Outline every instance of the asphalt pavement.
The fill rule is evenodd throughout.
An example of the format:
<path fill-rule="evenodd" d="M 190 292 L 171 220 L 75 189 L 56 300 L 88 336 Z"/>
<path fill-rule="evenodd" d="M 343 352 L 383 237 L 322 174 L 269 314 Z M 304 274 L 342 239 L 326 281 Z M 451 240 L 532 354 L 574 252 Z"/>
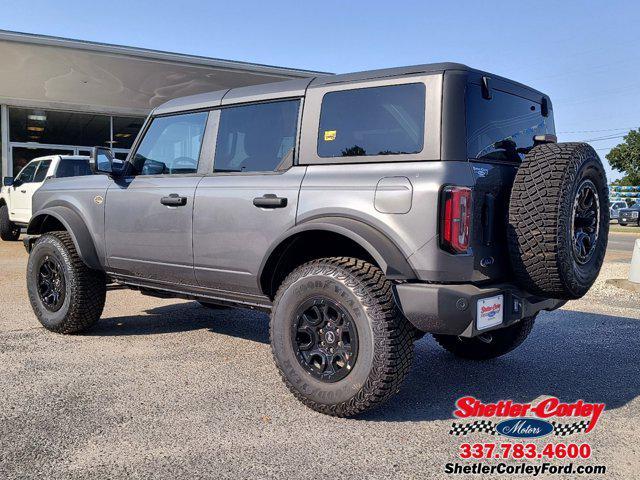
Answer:
<path fill-rule="evenodd" d="M 381 408 L 351 420 L 327 417 L 307 409 L 291 396 L 276 373 L 268 343 L 268 318 L 265 314 L 242 310 L 211 311 L 194 302 L 149 298 L 128 290 L 109 291 L 103 318 L 96 328 L 84 335 L 60 336 L 42 329 L 31 311 L 24 286 L 25 253 L 20 243 L 0 243 L 0 478 L 147 478 L 151 479 L 198 478 L 451 478 L 444 473 L 444 463 L 455 461 L 462 439 L 449 435 L 455 399 L 469 394 L 487 402 L 507 399 L 529 403 L 553 395 L 566 402 L 581 399 L 608 405 L 594 431 L 561 440 L 591 443 L 593 458 L 575 463 L 607 465 L 607 478 L 638 478 L 640 454 L 640 297 L 603 283 L 605 279 L 626 276 L 631 252 L 626 239 L 615 233 L 600 279 L 585 299 L 569 303 L 559 311 L 541 313 L 530 337 L 519 349 L 499 359 L 486 362 L 462 361 L 441 350 L 429 336 L 416 343 L 415 365 L 400 394 Z M 494 437 L 478 434 L 469 441 L 495 441 Z M 542 446 L 549 438 L 534 441 Z"/>

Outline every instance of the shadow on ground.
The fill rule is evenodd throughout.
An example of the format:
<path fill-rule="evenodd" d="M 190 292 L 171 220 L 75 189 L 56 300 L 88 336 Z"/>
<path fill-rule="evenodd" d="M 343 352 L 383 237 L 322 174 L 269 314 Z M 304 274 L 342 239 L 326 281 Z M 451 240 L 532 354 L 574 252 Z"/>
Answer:
<path fill-rule="evenodd" d="M 86 335 L 97 336 L 120 336 L 162 334 L 208 329 L 212 332 L 236 337 L 265 344 L 269 344 L 269 331 L 268 316 L 263 313 L 249 310 L 229 309 L 212 309 L 206 308 L 195 302 L 172 304 L 147 310 L 145 315 L 139 315 L 109 318 L 102 318 L 96 326 Z"/>
<path fill-rule="evenodd" d="M 582 312 L 560 310 L 541 314 L 531 335 L 524 344 L 515 351 L 501 358 L 483 362 L 461 360 L 444 351 L 428 336 L 416 343 L 416 355 L 413 368 L 400 393 L 383 406 L 357 418 L 368 421 L 416 421 L 452 418 L 455 399 L 470 395 L 489 403 L 508 398 L 518 402 L 530 402 L 541 396 L 555 396 L 564 401 L 584 400 L 591 402 L 604 402 L 608 409 L 619 408 L 640 395 L 640 320 Z M 91 335 L 147 335 L 206 329 L 213 333 L 233 336 L 261 343 L 268 343 L 268 316 L 261 313 L 239 310 L 210 310 L 193 303 L 183 303 L 150 309 L 145 316 L 122 317 L 102 320 Z"/>

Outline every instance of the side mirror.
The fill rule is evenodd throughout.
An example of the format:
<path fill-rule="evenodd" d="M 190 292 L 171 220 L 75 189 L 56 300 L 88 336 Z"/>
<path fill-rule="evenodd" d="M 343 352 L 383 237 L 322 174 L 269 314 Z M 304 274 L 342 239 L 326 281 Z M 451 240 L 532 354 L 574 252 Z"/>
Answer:
<path fill-rule="evenodd" d="M 8 187 L 12 186 L 14 182 L 14 178 L 12 177 L 4 177 L 3 180 L 3 186 Z"/>
<path fill-rule="evenodd" d="M 114 156 L 110 148 L 104 147 L 94 147 L 91 154 L 90 159 L 90 167 L 94 174 L 101 173 L 112 174 L 114 170 L 113 167 Z"/>

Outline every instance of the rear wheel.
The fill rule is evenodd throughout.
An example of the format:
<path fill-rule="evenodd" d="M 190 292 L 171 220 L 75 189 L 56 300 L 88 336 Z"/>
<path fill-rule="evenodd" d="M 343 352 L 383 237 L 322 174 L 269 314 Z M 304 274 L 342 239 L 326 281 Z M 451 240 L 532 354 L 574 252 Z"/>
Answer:
<path fill-rule="evenodd" d="M 7 205 L 0 205 L 0 238 L 5 241 L 15 241 L 19 239 L 20 233 L 20 227 L 13 223 L 10 219 Z"/>
<path fill-rule="evenodd" d="M 467 338 L 458 336 L 434 334 L 433 336 L 437 342 L 446 350 L 458 357 L 467 359 L 478 360 L 485 360 L 495 358 L 503 355 L 513 350 L 523 343 L 530 333 L 533 327 L 535 317 L 523 319 L 519 322 L 511 326 L 501 329 L 488 332 L 472 338 Z"/>
<path fill-rule="evenodd" d="M 620 223 L 621 226 L 627 226 L 627 223 Z"/>
<path fill-rule="evenodd" d="M 342 417 L 355 415 L 378 405 L 396 393 L 410 369 L 413 356 L 414 329 L 398 310 L 393 299 L 391 284 L 378 267 L 361 260 L 345 257 L 331 257 L 312 261 L 299 267 L 288 276 L 278 290 L 272 311 L 270 333 L 273 356 L 285 384 L 294 395 L 307 406 L 322 413 Z"/>
<path fill-rule="evenodd" d="M 50 232 L 40 237 L 35 243 L 30 253 L 27 268 L 27 286 L 29 299 L 35 314 L 44 327 L 54 332 L 67 334 L 80 332 L 89 328 L 98 321 L 103 310 L 106 294 L 106 278 L 105 273 L 88 268 L 79 257 L 72 239 L 67 232 Z"/>

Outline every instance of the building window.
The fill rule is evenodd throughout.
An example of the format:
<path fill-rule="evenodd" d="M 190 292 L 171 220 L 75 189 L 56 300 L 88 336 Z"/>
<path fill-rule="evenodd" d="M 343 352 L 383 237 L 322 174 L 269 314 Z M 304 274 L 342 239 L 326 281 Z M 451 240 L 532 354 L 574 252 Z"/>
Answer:
<path fill-rule="evenodd" d="M 132 146 L 136 136 L 143 126 L 144 119 L 135 117 L 113 117 L 113 137 L 111 147 L 117 149 L 130 149 Z"/>
<path fill-rule="evenodd" d="M 91 146 L 107 146 L 115 149 L 115 156 L 121 159 L 126 156 L 143 124 L 145 118 L 137 117 L 115 117 L 97 114 L 9 107 L 9 124 L 10 156 L 13 160 L 13 173 L 17 172 L 32 159 L 46 155 L 89 155 Z"/>
<path fill-rule="evenodd" d="M 111 125 L 110 127 L 110 116 L 56 111 L 47 111 L 27 109 L 10 108 L 9 114 L 10 120 L 10 141 L 15 142 L 32 142 L 56 145 L 103 146 L 109 146 Z"/>

